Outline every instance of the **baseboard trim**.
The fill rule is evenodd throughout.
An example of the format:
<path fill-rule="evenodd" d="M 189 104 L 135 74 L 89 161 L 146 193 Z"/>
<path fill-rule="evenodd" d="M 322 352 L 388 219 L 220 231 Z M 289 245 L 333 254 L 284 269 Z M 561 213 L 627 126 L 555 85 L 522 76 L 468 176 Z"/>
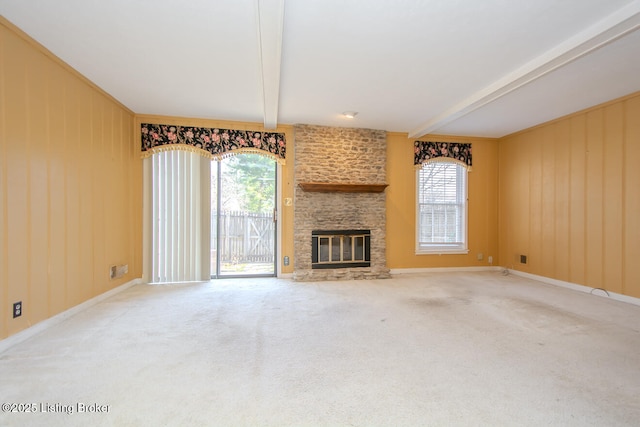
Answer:
<path fill-rule="evenodd" d="M 505 270 L 510 274 L 557 286 L 601 297 L 608 298 L 640 306 L 640 298 L 633 297 L 609 291 L 605 291 L 599 288 L 591 288 L 587 286 L 564 281 L 547 277 L 510 269 L 500 269 Z"/>
<path fill-rule="evenodd" d="M 278 279 L 292 279 L 293 277 L 293 273 L 282 273 L 277 276 Z"/>
<path fill-rule="evenodd" d="M 17 344 L 24 341 L 45 330 L 94 305 L 139 283 L 143 283 L 142 278 L 137 278 L 88 300 L 53 316 L 4 339 L 0 340 L 0 354 Z"/>
<path fill-rule="evenodd" d="M 494 266 L 478 266 L 476 267 L 448 267 L 426 268 L 410 268 L 390 269 L 390 274 L 395 275 L 403 274 L 426 273 L 454 272 L 476 272 L 497 271 L 501 271 L 505 268 Z"/>

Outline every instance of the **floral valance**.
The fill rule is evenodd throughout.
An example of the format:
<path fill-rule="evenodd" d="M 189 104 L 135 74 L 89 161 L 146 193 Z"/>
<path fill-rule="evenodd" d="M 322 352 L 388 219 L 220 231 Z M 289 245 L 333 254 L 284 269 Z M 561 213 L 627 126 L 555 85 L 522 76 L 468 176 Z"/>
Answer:
<path fill-rule="evenodd" d="M 414 165 L 419 168 L 424 164 L 445 159 L 448 160 L 453 160 L 462 164 L 470 170 L 472 166 L 472 152 L 471 143 L 434 142 L 418 141 L 414 141 Z"/>
<path fill-rule="evenodd" d="M 286 153 L 286 141 L 283 133 L 223 129 L 219 128 L 208 128 L 188 126 L 149 124 L 141 123 L 141 149 L 143 157 L 148 157 L 157 152 L 172 150 L 181 150 L 194 151 L 218 160 L 233 155 L 246 152 L 266 155 L 273 158 L 279 162 L 284 164 Z"/>

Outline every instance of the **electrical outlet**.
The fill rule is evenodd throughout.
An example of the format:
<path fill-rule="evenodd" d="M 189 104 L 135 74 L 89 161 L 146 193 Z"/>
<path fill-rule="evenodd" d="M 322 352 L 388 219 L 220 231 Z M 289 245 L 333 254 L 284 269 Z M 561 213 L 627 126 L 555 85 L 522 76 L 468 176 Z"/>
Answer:
<path fill-rule="evenodd" d="M 284 266 L 288 266 L 290 262 L 289 256 L 285 256 L 284 259 Z"/>
<path fill-rule="evenodd" d="M 492 256 L 488 256 L 488 261 L 489 265 L 492 265 L 493 263 L 493 258 Z"/>
<path fill-rule="evenodd" d="M 478 261 L 482 261 L 484 257 L 483 254 L 484 253 L 478 253 L 477 255 L 477 259 Z"/>
<path fill-rule="evenodd" d="M 13 318 L 16 318 L 21 316 L 22 315 L 23 307 L 22 302 L 20 301 L 13 304 Z"/>

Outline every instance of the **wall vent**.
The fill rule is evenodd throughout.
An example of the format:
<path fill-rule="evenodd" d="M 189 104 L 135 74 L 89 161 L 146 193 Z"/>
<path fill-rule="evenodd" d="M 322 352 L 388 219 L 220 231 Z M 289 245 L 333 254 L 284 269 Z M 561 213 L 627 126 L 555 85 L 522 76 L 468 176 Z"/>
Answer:
<path fill-rule="evenodd" d="M 112 265 L 110 268 L 110 279 L 116 279 L 122 277 L 126 274 L 128 273 L 128 264 L 124 264 L 122 265 Z"/>

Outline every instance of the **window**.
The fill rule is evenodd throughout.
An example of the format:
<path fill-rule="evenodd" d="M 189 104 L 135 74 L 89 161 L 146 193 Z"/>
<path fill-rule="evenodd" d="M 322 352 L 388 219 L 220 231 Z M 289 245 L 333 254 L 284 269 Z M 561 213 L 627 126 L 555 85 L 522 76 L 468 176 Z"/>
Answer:
<path fill-rule="evenodd" d="M 424 164 L 422 168 L 417 171 L 417 208 L 416 253 L 467 253 L 467 171 L 465 167 L 455 162 L 442 161 Z"/>

